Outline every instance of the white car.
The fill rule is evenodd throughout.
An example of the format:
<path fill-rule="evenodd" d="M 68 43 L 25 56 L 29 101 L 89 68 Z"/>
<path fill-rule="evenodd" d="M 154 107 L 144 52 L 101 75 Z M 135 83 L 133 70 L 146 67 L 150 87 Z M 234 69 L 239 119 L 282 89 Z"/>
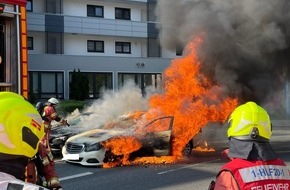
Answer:
<path fill-rule="evenodd" d="M 131 153 L 130 155 L 134 160 L 134 157 L 155 156 L 165 156 L 170 155 L 171 142 L 172 134 L 172 128 L 174 117 L 172 116 L 165 116 L 153 120 L 147 124 L 146 124 L 144 128 L 156 128 L 160 125 L 163 126 L 161 131 L 150 132 L 140 135 L 131 130 L 125 130 L 129 127 L 123 127 L 124 123 L 127 125 L 134 125 L 134 119 L 124 119 L 119 122 L 109 125 L 111 129 L 96 129 L 84 132 L 80 134 L 71 137 L 66 141 L 65 145 L 62 150 L 63 160 L 70 163 L 75 163 L 87 166 L 102 166 L 104 162 L 109 162 L 117 158 L 119 156 L 114 155 L 110 150 L 106 150 L 103 144 L 111 139 L 119 137 L 132 137 L 143 145 L 137 150 Z"/>

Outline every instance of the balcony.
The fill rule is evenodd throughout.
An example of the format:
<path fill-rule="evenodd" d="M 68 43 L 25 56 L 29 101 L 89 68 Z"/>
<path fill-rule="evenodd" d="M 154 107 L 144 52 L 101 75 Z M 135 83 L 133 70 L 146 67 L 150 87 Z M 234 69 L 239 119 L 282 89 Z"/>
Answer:
<path fill-rule="evenodd" d="M 78 34 L 97 35 L 111 36 L 134 37 L 147 38 L 148 34 L 147 29 L 147 22 L 142 22 L 122 20 L 108 19 L 97 18 L 85 17 L 67 16 L 59 15 L 55 15 L 55 17 L 63 17 L 63 29 L 64 33 Z M 46 27 L 45 24 L 45 14 L 32 13 L 28 13 L 28 24 L 27 22 L 28 31 L 39 31 L 44 32 Z M 51 21 L 50 19 L 50 23 L 54 23 Z"/>

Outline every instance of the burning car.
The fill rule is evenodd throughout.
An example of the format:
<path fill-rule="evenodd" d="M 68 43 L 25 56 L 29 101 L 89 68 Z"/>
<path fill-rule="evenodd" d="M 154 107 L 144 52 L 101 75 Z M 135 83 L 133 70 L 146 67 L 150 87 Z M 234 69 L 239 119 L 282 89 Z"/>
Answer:
<path fill-rule="evenodd" d="M 138 158 L 143 157 L 154 157 L 171 156 L 172 150 L 171 144 L 173 136 L 172 131 L 174 116 L 165 116 L 154 119 L 142 127 L 142 129 L 146 129 L 142 132 L 135 132 L 139 130 L 134 127 L 129 129 L 126 125 L 133 125 L 134 123 L 133 118 L 124 118 L 115 122 L 108 123 L 103 129 L 95 129 L 70 137 L 66 142 L 62 150 L 63 160 L 70 163 L 80 164 L 86 166 L 101 166 L 105 163 L 111 163 L 125 158 L 131 163 Z M 185 156 L 189 156 L 194 145 L 192 139 L 186 146 L 182 152 Z M 162 129 L 156 131 L 148 130 L 151 132 L 146 132 L 147 128 Z M 114 147 L 110 145 L 114 141 Z"/>
<path fill-rule="evenodd" d="M 163 131 L 143 132 L 137 133 L 132 130 L 125 130 L 127 129 L 126 125 L 131 125 L 135 122 L 130 118 L 122 118 L 117 123 L 112 122 L 105 126 L 106 129 L 95 129 L 74 136 L 68 139 L 62 151 L 63 159 L 71 163 L 77 163 L 88 166 L 97 165 L 103 165 L 104 162 L 113 162 L 121 157 L 128 156 L 128 159 L 132 160 L 136 157 L 151 156 L 165 156 L 170 155 L 170 145 L 172 134 L 171 134 L 174 117 L 170 116 L 155 119 L 148 123 L 145 127 L 146 128 L 159 125 L 163 125 Z M 118 146 L 118 150 L 121 154 L 110 148 L 110 141 L 119 141 Z M 119 130 L 115 130 L 116 126 Z M 128 152 L 124 149 L 128 148 Z"/>

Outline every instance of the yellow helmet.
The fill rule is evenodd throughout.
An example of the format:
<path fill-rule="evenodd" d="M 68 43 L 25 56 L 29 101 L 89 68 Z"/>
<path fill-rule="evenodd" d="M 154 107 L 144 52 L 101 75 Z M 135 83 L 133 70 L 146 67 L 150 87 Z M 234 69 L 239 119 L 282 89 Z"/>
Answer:
<path fill-rule="evenodd" d="M 269 140 L 272 134 L 272 128 L 270 118 L 267 112 L 261 107 L 255 103 L 253 102 L 248 102 L 236 108 L 230 116 L 229 121 L 230 125 L 227 132 L 229 138 L 232 137 L 242 140 Z"/>
<path fill-rule="evenodd" d="M 5 154 L 16 155 L 22 155 L 28 157 L 32 157 L 36 154 L 38 149 L 38 145 L 41 139 L 44 135 L 44 129 L 43 124 L 41 117 L 37 111 L 32 104 L 27 101 L 21 96 L 15 93 L 9 92 L 0 92 L 0 152 Z"/>

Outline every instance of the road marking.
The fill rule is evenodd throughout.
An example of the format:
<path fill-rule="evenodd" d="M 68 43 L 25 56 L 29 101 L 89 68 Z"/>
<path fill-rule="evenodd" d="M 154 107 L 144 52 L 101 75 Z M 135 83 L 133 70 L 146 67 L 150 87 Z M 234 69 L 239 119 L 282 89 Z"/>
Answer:
<path fill-rule="evenodd" d="M 78 174 L 65 177 L 59 178 L 59 181 L 63 181 L 71 179 L 85 176 L 94 174 L 91 172 L 85 172 L 83 173 Z"/>
<path fill-rule="evenodd" d="M 209 163 L 221 160 L 222 159 L 214 159 L 216 160 L 212 160 L 208 161 L 195 164 L 189 165 L 175 169 L 165 171 L 157 173 L 159 175 L 160 175 L 172 172 L 186 168 L 188 168 L 194 166 L 201 165 L 199 164 Z"/>
<path fill-rule="evenodd" d="M 56 163 L 60 162 L 64 162 L 64 160 L 55 159 L 54 162 Z"/>

